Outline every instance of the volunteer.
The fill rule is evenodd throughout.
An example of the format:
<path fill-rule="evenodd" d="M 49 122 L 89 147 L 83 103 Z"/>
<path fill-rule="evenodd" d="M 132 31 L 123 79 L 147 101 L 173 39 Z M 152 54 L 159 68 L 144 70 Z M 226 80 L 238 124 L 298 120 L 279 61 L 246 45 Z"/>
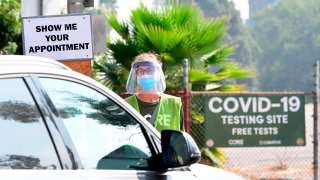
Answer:
<path fill-rule="evenodd" d="M 169 95 L 164 93 L 166 86 L 165 79 L 160 63 L 156 54 L 152 53 L 144 53 L 135 57 L 132 63 L 130 72 L 126 86 L 127 92 L 133 95 L 125 99 L 130 104 L 139 112 L 159 131 L 166 129 L 184 130 L 183 117 L 183 111 L 182 107 L 181 98 Z"/>

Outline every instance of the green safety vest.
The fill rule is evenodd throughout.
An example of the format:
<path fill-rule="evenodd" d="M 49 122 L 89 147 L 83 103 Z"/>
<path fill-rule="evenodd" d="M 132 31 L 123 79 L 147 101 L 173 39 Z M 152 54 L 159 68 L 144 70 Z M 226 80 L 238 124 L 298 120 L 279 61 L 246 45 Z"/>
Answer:
<path fill-rule="evenodd" d="M 180 98 L 162 93 L 161 96 L 154 126 L 157 130 L 161 132 L 162 130 L 167 129 L 180 130 L 180 113 L 182 105 L 181 100 Z M 126 98 L 126 101 L 139 112 L 140 112 L 136 95 L 129 96 L 131 97 Z"/>

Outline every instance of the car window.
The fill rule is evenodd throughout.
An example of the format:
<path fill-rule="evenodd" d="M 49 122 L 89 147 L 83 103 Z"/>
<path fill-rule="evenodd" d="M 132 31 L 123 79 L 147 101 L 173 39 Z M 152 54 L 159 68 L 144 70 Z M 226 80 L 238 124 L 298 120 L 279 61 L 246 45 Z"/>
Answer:
<path fill-rule="evenodd" d="M 0 169 L 61 169 L 59 161 L 53 145 L 45 125 L 36 105 L 24 81 L 20 78 L 13 78 L 11 79 L 0 79 L 0 140 L 1 144 L 0 153 Z"/>
<path fill-rule="evenodd" d="M 132 169 L 136 168 L 147 167 L 147 160 L 151 155 L 151 153 L 139 123 L 134 119 L 125 111 L 107 97 L 93 89 L 78 83 L 59 79 L 45 78 L 40 78 L 40 81 L 58 112 L 64 123 L 78 152 L 85 169 Z"/>

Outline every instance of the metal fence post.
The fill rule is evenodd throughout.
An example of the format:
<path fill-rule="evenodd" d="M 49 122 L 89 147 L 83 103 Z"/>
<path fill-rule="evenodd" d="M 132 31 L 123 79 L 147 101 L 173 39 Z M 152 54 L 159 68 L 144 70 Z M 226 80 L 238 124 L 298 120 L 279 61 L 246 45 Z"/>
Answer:
<path fill-rule="evenodd" d="M 183 64 L 184 73 L 183 74 L 183 105 L 184 119 L 185 131 L 189 133 L 190 133 L 190 126 L 189 109 L 189 104 L 190 100 L 189 91 L 188 74 L 188 60 L 186 59 L 184 59 Z"/>
<path fill-rule="evenodd" d="M 313 91 L 314 97 L 313 96 L 314 106 L 313 112 L 314 122 L 313 127 L 314 133 L 313 141 L 314 145 L 314 153 L 313 151 L 314 157 L 313 167 L 314 173 L 314 180 L 318 180 L 318 108 L 319 90 L 319 61 L 317 61 L 315 67 L 315 72 L 314 77 L 315 81 L 314 86 L 314 93 Z"/>

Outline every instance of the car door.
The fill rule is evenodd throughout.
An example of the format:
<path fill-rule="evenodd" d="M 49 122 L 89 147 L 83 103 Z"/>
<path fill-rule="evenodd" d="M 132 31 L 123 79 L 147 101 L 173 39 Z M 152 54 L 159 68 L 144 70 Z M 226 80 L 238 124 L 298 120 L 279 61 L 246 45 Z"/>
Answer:
<path fill-rule="evenodd" d="M 191 179 L 195 178 L 191 172 L 184 168 L 162 173 L 150 170 L 149 163 L 151 157 L 159 153 L 159 148 L 156 147 L 155 141 L 151 139 L 144 125 L 138 121 L 127 111 L 105 92 L 92 84 L 78 79 L 57 77 L 47 77 L 43 76 L 38 78 L 39 83 L 44 94 L 44 96 L 48 96 L 47 100 L 48 105 L 55 109 L 58 113 L 59 118 L 61 119 L 73 143 L 73 146 L 78 155 L 76 156 L 84 169 L 92 170 L 93 169 L 101 169 L 105 170 L 93 174 L 88 172 L 83 175 L 89 178 L 98 174 L 102 177 L 108 178 L 137 179 Z"/>

